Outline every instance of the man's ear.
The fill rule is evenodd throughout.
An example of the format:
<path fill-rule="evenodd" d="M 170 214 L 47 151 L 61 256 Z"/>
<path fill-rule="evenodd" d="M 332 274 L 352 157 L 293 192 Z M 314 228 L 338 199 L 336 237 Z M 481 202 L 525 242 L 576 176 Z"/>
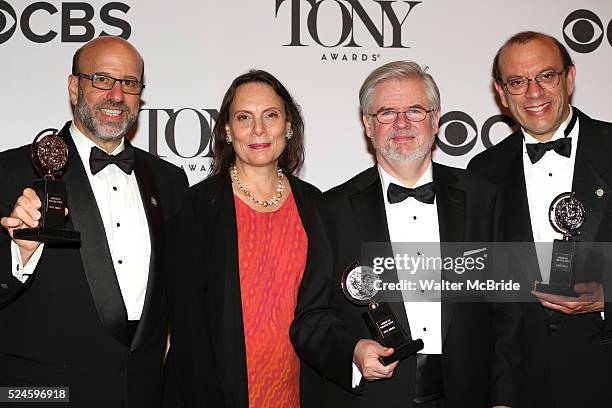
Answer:
<path fill-rule="evenodd" d="M 567 88 L 568 96 L 571 96 L 574 90 L 574 84 L 576 73 L 576 69 L 575 65 L 571 65 L 568 69 L 566 75 L 566 84 Z"/>
<path fill-rule="evenodd" d="M 365 131 L 367 136 L 370 138 L 372 137 L 372 121 L 371 123 L 372 117 L 366 114 L 362 114 L 362 119 L 364 126 Z"/>
<path fill-rule="evenodd" d="M 439 125 L 441 114 L 442 113 L 436 110 L 434 113 L 433 126 L 433 133 L 434 135 L 438 133 L 439 129 Z"/>
<path fill-rule="evenodd" d="M 499 96 L 503 106 L 506 108 L 510 107 L 506 98 L 506 93 L 505 93 L 503 85 L 498 82 L 499 81 L 494 81 L 494 86 Z"/>
<path fill-rule="evenodd" d="M 76 106 L 78 99 L 78 93 L 79 77 L 74 75 L 69 75 L 68 80 L 68 88 L 70 100 L 72 105 Z"/>

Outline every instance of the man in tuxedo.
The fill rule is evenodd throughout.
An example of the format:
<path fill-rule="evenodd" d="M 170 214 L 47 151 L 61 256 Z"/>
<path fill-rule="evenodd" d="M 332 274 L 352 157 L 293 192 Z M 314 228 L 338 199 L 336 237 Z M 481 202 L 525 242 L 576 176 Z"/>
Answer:
<path fill-rule="evenodd" d="M 509 318 L 506 325 L 496 325 L 496 333 L 491 332 L 494 311 L 490 304 L 470 302 L 448 302 L 444 301 L 424 302 L 408 301 L 399 293 L 387 293 L 385 298 L 407 339 L 422 339 L 425 347 L 418 353 L 384 366 L 378 358 L 392 355 L 394 350 L 375 342 L 363 316 L 368 309 L 350 302 L 341 289 L 341 276 L 356 264 L 372 266 L 362 251 L 370 243 L 411 242 L 415 243 L 434 242 L 490 241 L 495 231 L 497 188 L 460 170 L 433 163 L 431 153 L 440 115 L 440 95 L 433 78 L 414 62 L 400 61 L 380 66 L 368 76 L 360 89 L 360 102 L 365 133 L 374 147 L 377 164 L 327 192 L 313 207 L 314 236 L 310 238 L 308 260 L 298 297 L 298 304 L 290 333 L 294 347 L 303 361 L 319 373 L 320 377 L 302 377 L 301 394 L 315 399 L 301 406 L 346 407 L 490 407 L 494 405 L 510 405 L 514 357 L 506 353 L 512 340 L 513 322 Z M 385 272 L 384 282 L 398 282 L 397 270 Z M 498 351 L 496 359 L 490 360 L 493 346 Z"/>
<path fill-rule="evenodd" d="M 0 153 L 0 213 L 3 230 L 0 242 L 0 386 L 69 386 L 70 407 L 157 407 L 161 401 L 162 367 L 166 343 L 167 317 L 163 272 L 166 222 L 178 208 L 188 180 L 180 169 L 131 145 L 125 137 L 136 121 L 139 111 L 144 69 L 143 59 L 131 44 L 119 37 L 101 37 L 88 42 L 76 52 L 68 85 L 70 100 L 74 108 L 74 120 L 66 124 L 59 134 L 68 147 L 68 161 L 62 172 L 68 195 L 67 228 L 80 232 L 80 244 L 41 243 L 13 238 L 16 230 L 39 226 L 41 201 L 30 187 L 38 177 L 30 158 L 30 145 Z"/>
<path fill-rule="evenodd" d="M 521 128 L 494 147 L 478 155 L 470 162 L 469 169 L 488 177 L 502 186 L 502 240 L 513 242 L 551 242 L 562 237 L 550 225 L 548 217 L 549 206 L 556 196 L 565 192 L 574 192 L 585 208 L 585 222 L 579 230 L 579 240 L 585 242 L 612 242 L 612 207 L 610 203 L 611 185 L 612 124 L 592 119 L 571 105 L 569 100 L 574 88 L 576 69 L 566 48 L 553 37 L 530 31 L 516 34 L 501 47 L 493 62 L 494 86 L 504 107 L 508 108 Z M 522 303 L 522 339 L 516 346 L 522 350 L 523 367 L 520 407 L 612 406 L 612 332 L 610 303 L 605 300 L 609 271 L 604 271 L 600 262 L 587 267 L 582 265 L 576 272 L 578 283 L 574 288 L 580 297 L 568 297 L 532 291 L 531 302 Z M 536 251 L 535 246 L 529 246 L 514 258 L 520 261 L 514 270 L 523 287 L 533 288 L 535 281 L 549 282 L 551 249 Z"/>

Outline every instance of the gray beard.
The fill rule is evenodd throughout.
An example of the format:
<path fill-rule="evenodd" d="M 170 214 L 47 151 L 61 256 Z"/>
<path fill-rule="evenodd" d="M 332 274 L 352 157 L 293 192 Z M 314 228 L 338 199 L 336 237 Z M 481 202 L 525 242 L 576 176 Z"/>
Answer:
<path fill-rule="evenodd" d="M 407 153 L 403 153 L 400 148 L 394 147 L 389 143 L 391 139 L 387 139 L 387 141 L 383 146 L 376 141 L 375 135 L 371 138 L 373 146 L 377 153 L 378 153 L 388 161 L 392 161 L 404 163 L 414 162 L 422 160 L 431 150 L 435 137 L 430 137 L 430 142 L 426 145 L 420 145 L 412 151 Z"/>
<path fill-rule="evenodd" d="M 137 120 L 138 113 L 130 112 L 126 121 L 119 128 L 111 129 L 101 129 L 104 127 L 99 127 L 93 111 L 102 107 L 121 109 L 127 109 L 126 105 L 123 103 L 115 103 L 110 100 L 94 106 L 93 110 L 86 104 L 81 86 L 79 84 L 78 91 L 78 96 L 76 108 L 76 113 L 79 119 L 90 133 L 96 138 L 105 142 L 110 142 L 120 140 L 124 137 Z"/>

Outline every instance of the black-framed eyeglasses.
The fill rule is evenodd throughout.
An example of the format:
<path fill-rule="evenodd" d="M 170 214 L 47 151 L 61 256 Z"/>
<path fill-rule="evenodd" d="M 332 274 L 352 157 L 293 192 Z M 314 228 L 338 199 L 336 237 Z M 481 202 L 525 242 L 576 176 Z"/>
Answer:
<path fill-rule="evenodd" d="M 532 78 L 519 77 L 511 79 L 504 83 L 503 84 L 511 95 L 521 95 L 526 92 L 529 87 L 530 82 L 535 80 L 536 83 L 543 89 L 552 89 L 558 86 L 560 82 L 560 77 L 566 69 L 563 69 L 559 72 L 552 70 L 544 71 Z"/>
<path fill-rule="evenodd" d="M 120 86 L 122 91 L 127 94 L 140 95 L 145 86 L 142 82 L 132 79 L 120 79 L 101 74 L 90 74 L 78 73 L 74 76 L 91 80 L 91 85 L 95 88 L 103 90 L 111 90 L 117 80 L 120 82 Z"/>
<path fill-rule="evenodd" d="M 394 123 L 398 120 L 399 114 L 403 114 L 406 119 L 411 122 L 421 122 L 426 118 L 427 114 L 436 110 L 435 108 L 427 110 L 423 108 L 419 107 L 412 107 L 405 111 L 401 111 L 385 110 L 369 115 L 375 117 L 379 123 L 385 124 L 389 124 Z"/>

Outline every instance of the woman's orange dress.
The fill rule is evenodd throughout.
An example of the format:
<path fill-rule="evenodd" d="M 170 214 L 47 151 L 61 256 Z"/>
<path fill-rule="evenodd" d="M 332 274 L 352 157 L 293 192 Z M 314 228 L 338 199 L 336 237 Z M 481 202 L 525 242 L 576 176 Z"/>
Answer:
<path fill-rule="evenodd" d="M 256 212 L 236 196 L 234 196 L 237 217 L 239 268 L 248 378 L 249 408 L 279 407 L 299 408 L 299 379 L 300 363 L 289 340 L 289 328 L 293 319 L 297 296 L 305 265 L 308 242 L 292 193 L 286 200 L 280 209 L 274 212 Z"/>

